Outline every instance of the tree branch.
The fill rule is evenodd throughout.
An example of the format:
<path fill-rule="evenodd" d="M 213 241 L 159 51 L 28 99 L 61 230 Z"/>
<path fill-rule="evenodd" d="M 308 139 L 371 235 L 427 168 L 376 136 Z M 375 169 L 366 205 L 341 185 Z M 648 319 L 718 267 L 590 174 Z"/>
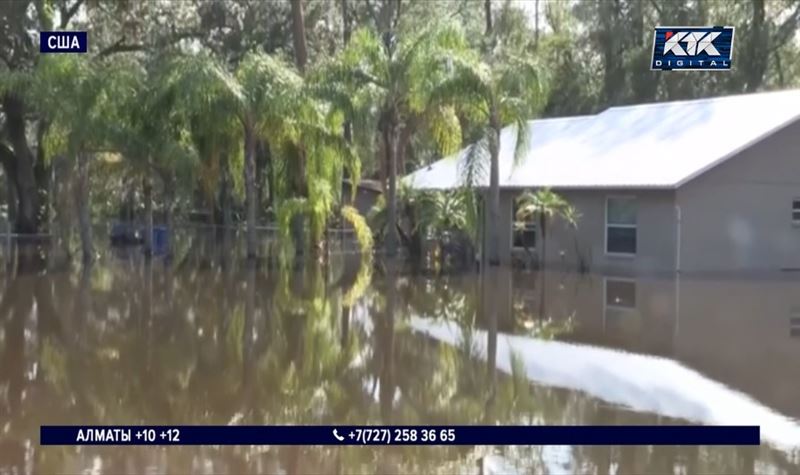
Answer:
<path fill-rule="evenodd" d="M 62 7 L 61 12 L 61 23 L 59 29 L 64 29 L 68 25 L 70 21 L 78 11 L 82 4 L 85 3 L 85 0 L 77 0 L 72 6 L 65 10 Z"/>
<path fill-rule="evenodd" d="M 657 1 L 653 0 L 649 1 L 658 14 L 658 18 L 663 18 L 663 11 L 661 7 Z"/>
<path fill-rule="evenodd" d="M 100 59 L 116 53 L 133 52 L 146 50 L 153 45 L 147 45 L 143 43 L 126 43 L 126 39 L 124 36 L 108 47 L 102 50 L 97 54 Z M 164 39 L 157 42 L 159 46 L 168 46 L 178 42 L 184 39 L 193 38 L 198 38 L 202 37 L 202 33 L 194 30 L 189 30 L 171 34 Z"/>
<path fill-rule="evenodd" d="M 116 42 L 111 45 L 98 53 L 98 58 L 103 58 L 111 55 L 116 53 L 125 52 L 132 52 L 144 50 L 145 48 L 144 44 L 125 44 L 125 37 L 122 37 Z"/>
<path fill-rule="evenodd" d="M 773 39 L 771 47 L 781 47 L 790 39 L 795 32 L 800 22 L 800 5 L 799 5 L 794 11 L 778 28 Z"/>

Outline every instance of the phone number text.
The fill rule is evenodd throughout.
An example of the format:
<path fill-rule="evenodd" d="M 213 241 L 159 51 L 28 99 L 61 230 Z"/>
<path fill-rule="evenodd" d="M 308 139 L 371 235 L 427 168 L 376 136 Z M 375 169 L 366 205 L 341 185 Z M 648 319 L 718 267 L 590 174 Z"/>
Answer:
<path fill-rule="evenodd" d="M 456 433 L 455 429 L 414 429 L 416 428 L 402 429 L 370 428 L 357 428 L 351 430 L 347 437 L 353 442 L 364 444 L 423 444 L 452 443 L 456 441 Z"/>

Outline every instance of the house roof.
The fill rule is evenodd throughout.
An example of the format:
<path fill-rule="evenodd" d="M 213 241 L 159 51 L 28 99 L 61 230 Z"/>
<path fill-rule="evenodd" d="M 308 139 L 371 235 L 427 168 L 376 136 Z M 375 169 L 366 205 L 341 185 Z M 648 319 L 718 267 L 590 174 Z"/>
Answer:
<path fill-rule="evenodd" d="M 367 179 L 361 179 L 358 183 L 358 188 L 378 193 L 383 193 L 383 188 L 379 180 Z M 343 184 L 346 186 L 352 186 L 352 180 L 348 179 L 343 179 Z"/>
<path fill-rule="evenodd" d="M 513 159 L 517 127 L 506 127 L 500 135 L 500 186 L 508 188 L 546 187 L 561 188 L 676 188 L 728 159 L 800 117 L 800 90 L 783 91 L 730 96 L 695 100 L 612 107 L 596 115 L 565 118 L 534 120 L 528 122 L 530 140 L 527 151 L 515 167 Z M 466 153 L 465 149 L 452 156 L 442 159 L 405 177 L 403 182 L 416 189 L 449 189 L 463 185 L 463 170 Z M 489 170 L 487 159 L 479 186 L 488 186 Z"/>

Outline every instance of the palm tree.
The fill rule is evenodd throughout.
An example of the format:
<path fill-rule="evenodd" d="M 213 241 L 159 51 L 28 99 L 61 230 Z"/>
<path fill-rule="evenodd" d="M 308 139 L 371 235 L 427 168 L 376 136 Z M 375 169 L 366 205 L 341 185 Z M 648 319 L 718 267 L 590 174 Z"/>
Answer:
<path fill-rule="evenodd" d="M 480 139 L 468 147 L 463 171 L 465 184 L 472 187 L 484 180 L 485 162 L 489 159 L 490 168 L 488 202 L 488 221 L 485 235 L 489 265 L 499 265 L 499 210 L 499 169 L 500 135 L 505 124 L 515 124 L 516 138 L 514 145 L 514 164 L 518 162 L 525 153 L 529 139 L 528 120 L 542 107 L 546 97 L 543 73 L 537 64 L 529 58 L 516 55 L 499 46 L 489 53 L 489 62 L 481 61 L 476 54 L 450 58 L 450 76 L 435 88 L 433 96 L 435 102 L 459 104 L 460 111 L 469 118 L 471 122 L 480 128 Z"/>
<path fill-rule="evenodd" d="M 246 221 L 246 246 L 248 259 L 256 257 L 256 236 L 255 231 L 257 216 L 255 173 L 256 142 L 260 139 L 266 139 L 277 152 L 288 142 L 297 143 L 300 126 L 304 125 L 302 117 L 298 118 L 308 107 L 302 102 L 303 80 L 291 66 L 276 58 L 262 53 L 250 53 L 242 60 L 235 74 L 230 73 L 212 58 L 204 54 L 181 59 L 175 63 L 168 93 L 178 96 L 198 145 L 203 144 L 212 158 L 225 151 L 233 158 L 243 157 Z"/>
<path fill-rule="evenodd" d="M 576 226 L 578 217 L 574 208 L 560 195 L 547 188 L 543 188 L 535 192 L 527 191 L 517 198 L 518 209 L 516 215 L 517 221 L 537 220 L 540 249 L 539 260 L 541 269 L 544 270 L 546 259 L 546 238 L 550 223 L 558 217 L 571 226 Z"/>
<path fill-rule="evenodd" d="M 127 95 L 119 99 L 121 113 L 111 126 L 112 134 L 111 140 L 112 146 L 124 155 L 134 177 L 142 180 L 145 209 L 145 253 L 149 256 L 152 251 L 153 223 L 153 176 L 159 177 L 166 195 L 171 195 L 177 183 L 177 178 L 196 165 L 196 155 L 186 141 L 181 138 L 185 130 L 180 121 L 174 119 L 174 98 L 160 90 L 163 86 L 162 75 L 167 73 L 160 64 L 156 64 L 154 70 L 149 72 L 133 67 L 129 72 L 133 78 L 132 85 L 127 91 Z M 167 226 L 171 231 L 170 220 L 172 204 L 168 198 L 165 203 L 167 210 Z"/>
<path fill-rule="evenodd" d="M 340 108 L 351 115 L 347 118 L 354 123 L 353 131 L 365 134 L 371 139 L 377 130 L 383 154 L 382 160 L 388 170 L 388 183 L 386 253 L 391 256 L 397 253 L 397 166 L 411 133 L 421 126 L 426 126 L 444 154 L 455 149 L 461 143 L 461 130 L 453 109 L 445 104 L 431 105 L 429 99 L 433 87 L 445 74 L 448 57 L 457 56 L 467 49 L 466 42 L 459 28 L 452 25 L 435 25 L 417 34 L 398 38 L 391 32 L 379 37 L 371 30 L 363 29 L 355 32 L 346 48 L 326 72 L 326 77 L 345 86 L 332 97 Z M 365 124 L 364 115 L 372 115 L 371 127 L 356 127 L 355 124 Z"/>
<path fill-rule="evenodd" d="M 79 56 L 65 55 L 43 58 L 38 64 L 34 82 L 30 90 L 49 125 L 43 141 L 47 156 L 65 154 L 75 158 L 77 168 L 76 199 L 83 261 L 87 264 L 94 260 L 90 210 L 89 169 L 90 159 L 96 152 L 107 151 L 111 127 L 119 110 L 117 101 L 131 85 L 131 77 L 125 73 L 124 65 L 92 60 Z"/>

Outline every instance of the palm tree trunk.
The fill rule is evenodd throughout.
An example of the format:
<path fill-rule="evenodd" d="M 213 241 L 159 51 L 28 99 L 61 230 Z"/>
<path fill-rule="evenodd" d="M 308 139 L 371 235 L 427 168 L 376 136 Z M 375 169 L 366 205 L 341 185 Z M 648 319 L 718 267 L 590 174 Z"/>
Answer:
<path fill-rule="evenodd" d="M 397 173 L 396 167 L 397 161 L 397 132 L 395 126 L 392 125 L 384 134 L 384 138 L 387 142 L 386 145 L 389 159 L 388 168 L 389 177 L 388 182 L 387 223 L 386 248 L 386 252 L 388 256 L 395 256 L 397 252 L 398 239 L 397 230 L 397 191 L 396 187 Z"/>
<path fill-rule="evenodd" d="M 547 254 L 546 253 L 546 236 L 547 228 L 546 230 L 547 220 L 543 210 L 540 210 L 540 217 L 539 230 L 541 245 L 541 252 L 539 260 L 540 262 L 540 268 L 543 272 L 545 270 Z"/>
<path fill-rule="evenodd" d="M 143 180 L 143 193 L 145 217 L 144 255 L 149 258 L 152 254 L 153 250 L 153 213 L 152 190 L 152 183 L 149 168 Z"/>
<path fill-rule="evenodd" d="M 491 267 L 500 265 L 499 235 L 500 215 L 499 161 L 499 143 L 500 131 L 499 126 L 496 126 L 497 121 L 494 117 L 492 120 L 491 135 L 489 138 L 489 146 L 491 157 L 489 200 L 488 245 L 488 263 Z M 496 111 L 493 113 L 496 118 Z"/>
<path fill-rule="evenodd" d="M 487 371 L 486 380 L 488 385 L 486 395 L 486 399 L 484 415 L 484 421 L 487 423 L 493 422 L 494 418 L 497 387 L 497 356 L 498 350 L 497 346 L 498 326 L 498 307 L 496 304 L 496 300 L 499 290 L 498 286 L 499 280 L 498 270 L 489 270 L 483 273 L 481 280 L 481 306 L 484 312 L 484 316 L 487 321 Z"/>
<path fill-rule="evenodd" d="M 252 127 L 248 124 L 245 129 L 245 164 L 244 171 L 245 175 L 246 209 L 246 250 L 248 259 L 253 259 L 257 256 L 256 245 L 256 201 L 255 178 L 255 139 Z"/>
<path fill-rule="evenodd" d="M 92 241 L 92 234 L 89 201 L 89 171 L 88 156 L 84 151 L 77 154 L 77 172 L 76 201 L 78 209 L 79 232 L 81 241 L 82 255 L 84 264 L 90 264 L 94 258 L 94 253 Z"/>
<path fill-rule="evenodd" d="M 546 229 L 547 219 L 543 209 L 540 209 L 540 221 L 539 230 L 541 245 L 541 251 L 539 271 L 541 278 L 541 284 L 539 318 L 544 319 L 545 318 L 546 308 L 546 279 L 547 275 L 546 270 Z"/>

